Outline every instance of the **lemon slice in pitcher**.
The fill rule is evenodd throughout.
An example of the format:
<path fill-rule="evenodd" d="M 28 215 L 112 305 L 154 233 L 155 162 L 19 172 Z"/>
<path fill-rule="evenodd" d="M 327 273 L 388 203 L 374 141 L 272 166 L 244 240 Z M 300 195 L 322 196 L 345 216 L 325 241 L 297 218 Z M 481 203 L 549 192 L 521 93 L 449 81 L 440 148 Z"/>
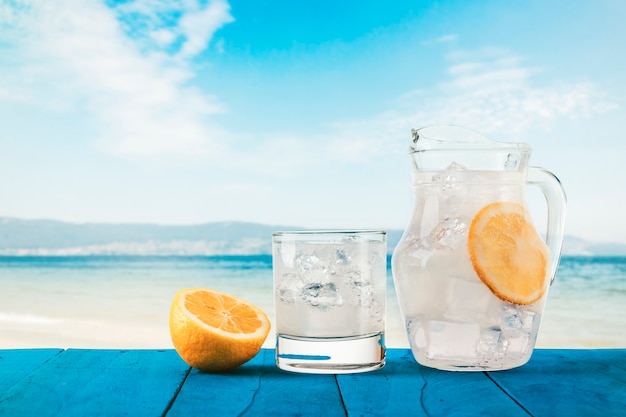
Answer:
<path fill-rule="evenodd" d="M 532 304 L 541 298 L 547 289 L 548 285 L 549 252 L 545 244 L 533 226 L 529 213 L 520 204 L 509 202 L 497 202 L 489 204 L 480 210 L 471 223 L 468 235 L 468 249 L 473 267 L 479 277 L 499 299 L 518 304 Z"/>

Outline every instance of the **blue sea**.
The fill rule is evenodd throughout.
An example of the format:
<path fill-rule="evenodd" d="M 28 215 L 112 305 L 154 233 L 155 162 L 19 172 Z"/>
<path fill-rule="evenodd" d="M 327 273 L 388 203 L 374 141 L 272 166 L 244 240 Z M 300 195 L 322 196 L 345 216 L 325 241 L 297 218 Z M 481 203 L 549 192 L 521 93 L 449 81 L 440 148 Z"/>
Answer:
<path fill-rule="evenodd" d="M 233 294 L 254 303 L 266 311 L 273 323 L 272 270 L 271 255 L 260 256 L 170 257 L 86 256 L 74 257 L 0 257 L 0 348 L 44 347 L 129 348 L 171 348 L 168 325 L 168 315 L 170 304 L 177 290 L 190 287 L 209 287 Z M 551 288 L 537 343 L 537 347 L 626 347 L 626 257 L 563 257 L 555 281 Z M 386 342 L 389 347 L 408 347 L 396 301 L 391 273 L 388 269 L 387 329 Z M 266 341 L 265 347 L 274 346 L 273 332 Z"/>

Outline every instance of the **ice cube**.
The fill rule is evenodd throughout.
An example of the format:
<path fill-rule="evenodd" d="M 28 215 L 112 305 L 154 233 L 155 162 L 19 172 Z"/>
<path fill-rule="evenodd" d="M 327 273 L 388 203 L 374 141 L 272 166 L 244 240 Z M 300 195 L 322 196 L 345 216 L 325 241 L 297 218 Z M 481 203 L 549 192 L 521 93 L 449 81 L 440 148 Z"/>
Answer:
<path fill-rule="evenodd" d="M 301 288 L 308 284 L 321 283 L 328 283 L 331 279 L 331 272 L 327 261 L 321 257 L 314 254 L 303 254 L 296 259 L 296 271 L 300 274 Z"/>
<path fill-rule="evenodd" d="M 303 287 L 300 294 L 303 301 L 314 308 L 324 311 L 331 308 L 340 306 L 343 304 L 343 300 L 339 292 L 334 283 L 330 282 L 320 282 L 316 283 L 310 283 Z"/>
<path fill-rule="evenodd" d="M 456 162 L 452 162 L 447 168 L 446 170 L 449 171 L 466 171 L 467 169 L 466 167 Z"/>
<path fill-rule="evenodd" d="M 328 266 L 325 260 L 313 254 L 307 254 L 302 254 L 296 258 L 295 264 L 297 269 L 303 272 L 313 270 L 318 270 L 322 271 L 326 270 Z"/>
<path fill-rule="evenodd" d="M 336 248 L 335 257 L 335 263 L 338 265 L 349 265 L 351 262 L 351 258 L 348 253 L 346 253 L 345 249 L 341 248 L 337 249 Z"/>
<path fill-rule="evenodd" d="M 516 309 L 505 306 L 502 310 L 501 322 L 503 330 L 508 337 L 513 336 L 517 334 L 521 330 L 522 322 Z"/>
<path fill-rule="evenodd" d="M 467 236 L 468 222 L 464 217 L 456 216 L 448 216 L 443 218 L 440 222 L 433 227 L 429 234 L 421 238 L 415 238 L 410 242 L 409 249 L 413 256 L 420 258 L 428 258 L 435 250 L 452 249 L 457 248 L 461 244 L 465 244 Z"/>
<path fill-rule="evenodd" d="M 373 289 L 369 280 L 361 274 L 361 272 L 357 270 L 348 270 L 344 275 L 344 283 L 347 284 L 347 293 L 349 293 L 349 302 L 353 305 L 369 305 L 372 301 L 374 293 Z"/>
<path fill-rule="evenodd" d="M 534 331 L 535 333 L 535 327 L 538 326 L 538 317 L 535 312 L 531 311 L 526 311 L 524 312 L 524 316 L 522 319 L 522 329 L 532 334 Z"/>
<path fill-rule="evenodd" d="M 460 278 L 455 277 L 450 279 L 447 295 L 445 302 L 446 307 L 445 318 L 457 321 L 469 321 L 482 320 L 488 315 L 493 302 L 496 302 L 488 287 L 478 280 L 470 281 Z"/>
<path fill-rule="evenodd" d="M 506 348 L 506 346 L 502 344 L 502 333 L 500 328 L 496 326 L 492 326 L 482 330 L 477 347 L 477 353 L 484 358 L 489 359 L 502 354 Z"/>
<path fill-rule="evenodd" d="M 500 325 L 504 334 L 508 338 L 513 338 L 520 337 L 522 333 L 531 331 L 533 327 L 534 317 L 535 313 L 525 311 L 524 307 L 522 307 L 508 303 L 506 304 L 502 304 L 500 310 Z"/>
<path fill-rule="evenodd" d="M 295 274 L 291 273 L 285 273 L 281 278 L 279 283 L 276 289 L 276 293 L 280 301 L 287 303 L 294 303 L 299 292 L 299 288 L 301 283 L 301 279 Z"/>
<path fill-rule="evenodd" d="M 430 237 L 432 245 L 439 249 L 456 246 L 457 243 L 462 242 L 464 243 L 467 235 L 467 223 L 463 218 L 457 217 L 445 217 L 433 230 Z"/>
<path fill-rule="evenodd" d="M 407 261 L 415 264 L 418 268 L 425 268 L 429 259 L 433 253 L 433 249 L 429 247 L 425 239 L 416 239 L 410 243 L 408 255 L 409 259 Z"/>
<path fill-rule="evenodd" d="M 432 177 L 432 182 L 440 184 L 443 192 L 445 192 L 457 186 L 457 181 L 458 173 L 462 171 L 468 171 L 465 167 L 453 161 L 447 168 L 447 169 L 437 174 Z"/>
<path fill-rule="evenodd" d="M 433 320 L 428 323 L 428 339 L 429 343 L 428 350 L 428 356 L 430 359 L 451 358 L 473 358 L 475 355 L 475 350 L 480 337 L 480 328 L 478 324 L 472 323 L 462 323 L 439 321 Z"/>
<path fill-rule="evenodd" d="M 505 339 L 507 354 L 516 354 L 525 355 L 532 346 L 534 342 L 532 337 L 536 337 L 536 331 L 535 327 L 539 324 L 536 320 L 536 313 L 530 311 L 526 311 L 525 307 L 512 304 L 503 304 L 501 308 L 501 314 L 500 318 L 503 335 Z"/>
<path fill-rule="evenodd" d="M 510 338 L 506 339 L 506 344 L 507 354 L 513 354 L 517 353 L 522 355 L 526 353 L 531 346 L 531 334 L 527 332 L 519 332 L 514 338 Z"/>

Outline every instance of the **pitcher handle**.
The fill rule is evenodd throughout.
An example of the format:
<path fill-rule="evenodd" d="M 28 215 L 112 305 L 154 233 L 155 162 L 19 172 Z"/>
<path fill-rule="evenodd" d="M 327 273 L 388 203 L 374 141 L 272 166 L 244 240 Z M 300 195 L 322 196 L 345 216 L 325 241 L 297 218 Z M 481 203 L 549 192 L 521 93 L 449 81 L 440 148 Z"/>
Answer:
<path fill-rule="evenodd" d="M 550 274 L 551 274 L 550 285 L 555 279 L 561 255 L 565 226 L 566 204 L 566 195 L 559 179 L 552 173 L 544 168 L 536 167 L 529 167 L 527 180 L 530 185 L 535 185 L 539 187 L 543 193 L 547 203 L 548 211 L 547 223 L 546 244 L 550 252 L 552 259 Z"/>

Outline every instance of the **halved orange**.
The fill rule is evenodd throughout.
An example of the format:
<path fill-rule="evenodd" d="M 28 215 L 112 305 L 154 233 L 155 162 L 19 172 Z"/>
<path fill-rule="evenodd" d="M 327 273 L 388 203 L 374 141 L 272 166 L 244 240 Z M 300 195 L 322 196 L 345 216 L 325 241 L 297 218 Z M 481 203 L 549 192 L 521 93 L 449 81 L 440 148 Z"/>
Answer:
<path fill-rule="evenodd" d="M 475 271 L 479 277 L 499 299 L 518 304 L 532 304 L 542 297 L 548 286 L 548 270 L 550 259 L 547 247 L 533 225 L 529 214 L 522 205 L 511 202 L 496 202 L 487 205 L 477 213 L 470 226 L 468 236 L 468 251 Z"/>
<path fill-rule="evenodd" d="M 176 351 L 187 364 L 206 372 L 223 372 L 234 368 L 248 361 L 258 353 L 270 330 L 270 321 L 263 311 L 254 305 L 237 297 L 207 288 L 192 288 L 177 291 L 170 309 L 169 321 L 170 335 Z"/>

